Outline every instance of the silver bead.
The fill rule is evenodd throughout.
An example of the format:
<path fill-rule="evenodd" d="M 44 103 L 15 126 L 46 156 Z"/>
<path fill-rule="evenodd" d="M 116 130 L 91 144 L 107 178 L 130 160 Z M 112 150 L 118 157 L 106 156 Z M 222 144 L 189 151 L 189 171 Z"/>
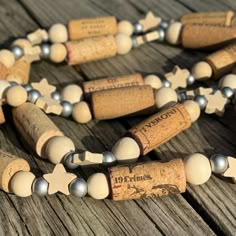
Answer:
<path fill-rule="evenodd" d="M 50 45 L 46 43 L 44 43 L 40 45 L 41 51 L 41 55 L 40 53 L 41 58 L 46 59 L 48 59 L 50 55 Z"/>
<path fill-rule="evenodd" d="M 164 29 L 160 28 L 157 30 L 157 31 L 159 35 L 158 42 L 163 42 L 165 39 L 165 33 Z"/>
<path fill-rule="evenodd" d="M 132 39 L 132 47 L 134 48 L 139 47 L 138 42 L 137 44 L 136 36 L 133 36 Z"/>
<path fill-rule="evenodd" d="M 18 83 L 14 81 L 11 81 L 9 82 L 11 86 L 17 86 L 18 84 Z"/>
<path fill-rule="evenodd" d="M 114 165 L 116 162 L 116 158 L 115 156 L 112 152 L 106 151 L 103 153 L 103 164 L 108 165 Z"/>
<path fill-rule="evenodd" d="M 223 96 L 227 98 L 231 98 L 233 96 L 234 92 L 234 90 L 232 88 L 228 87 L 224 87 L 224 89 L 223 87 L 221 91 L 223 95 Z"/>
<path fill-rule="evenodd" d="M 28 101 L 32 103 L 35 103 L 37 100 L 41 95 L 39 91 L 34 89 L 33 89 L 29 91 L 28 94 Z"/>
<path fill-rule="evenodd" d="M 195 80 L 194 76 L 190 74 L 188 78 L 187 79 L 187 85 L 189 86 L 193 84 L 194 84 Z"/>
<path fill-rule="evenodd" d="M 228 162 L 226 156 L 220 154 L 217 154 L 213 155 L 210 159 L 211 167 L 213 172 L 217 174 L 220 174 L 226 171 L 228 167 Z"/>
<path fill-rule="evenodd" d="M 61 97 L 60 93 L 58 91 L 54 91 L 51 95 L 52 98 L 57 101 L 60 101 Z"/>
<path fill-rule="evenodd" d="M 24 51 L 22 47 L 21 49 L 21 47 L 17 45 L 13 45 L 11 48 L 11 52 L 13 53 L 16 60 L 19 59 L 24 56 Z"/>
<path fill-rule="evenodd" d="M 143 31 L 143 26 L 139 23 L 135 23 L 134 26 L 134 32 L 137 33 L 142 33 Z"/>
<path fill-rule="evenodd" d="M 208 101 L 207 100 L 204 96 L 200 95 L 198 95 L 194 97 L 194 101 L 197 102 L 201 110 L 204 110 L 206 106 Z"/>
<path fill-rule="evenodd" d="M 179 102 L 182 102 L 187 100 L 187 96 L 186 92 L 181 92 L 178 94 L 178 98 Z"/>
<path fill-rule="evenodd" d="M 70 102 L 64 101 L 62 101 L 61 104 L 63 108 L 61 115 L 63 117 L 68 117 L 72 114 L 73 106 Z"/>
<path fill-rule="evenodd" d="M 164 80 L 162 81 L 163 87 L 169 87 L 167 88 L 171 87 L 171 82 L 167 80 Z"/>
<path fill-rule="evenodd" d="M 73 196 L 78 197 L 84 197 L 87 193 L 87 183 L 84 179 L 80 178 L 77 178 L 75 179 L 71 182 L 69 186 L 70 192 Z"/>
<path fill-rule="evenodd" d="M 71 162 L 73 161 L 73 157 L 75 153 L 76 152 L 68 152 L 70 153 L 66 154 L 63 160 L 64 165 L 69 169 L 76 169 L 79 165 L 79 164 Z"/>
<path fill-rule="evenodd" d="M 34 88 L 30 85 L 32 84 L 26 84 L 24 85 L 23 86 L 27 92 L 28 92 Z"/>
<path fill-rule="evenodd" d="M 166 30 L 169 26 L 169 22 L 162 20 L 160 24 L 160 27 Z"/>
<path fill-rule="evenodd" d="M 47 195 L 48 191 L 48 185 L 49 185 L 47 181 L 42 177 L 35 179 L 32 186 L 32 191 L 37 194 L 37 195 L 42 197 Z"/>

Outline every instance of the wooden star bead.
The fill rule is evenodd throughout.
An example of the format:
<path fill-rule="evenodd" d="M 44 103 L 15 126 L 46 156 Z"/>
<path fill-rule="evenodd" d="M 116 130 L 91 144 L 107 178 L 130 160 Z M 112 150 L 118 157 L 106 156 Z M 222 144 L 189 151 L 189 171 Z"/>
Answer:
<path fill-rule="evenodd" d="M 35 89 L 39 91 L 42 96 L 45 96 L 50 97 L 52 92 L 54 92 L 56 89 L 56 87 L 52 85 L 48 84 L 48 82 L 46 78 L 44 78 L 39 82 L 31 83 L 31 86 Z"/>
<path fill-rule="evenodd" d="M 186 91 L 186 94 L 188 98 L 193 98 L 195 95 L 195 91 L 193 90 L 190 90 Z"/>
<path fill-rule="evenodd" d="M 84 151 L 84 152 L 76 154 L 77 155 L 74 155 L 73 159 L 73 163 L 79 164 L 82 165 L 100 164 L 103 162 L 103 154 L 93 153 L 92 153 L 88 151 Z"/>
<path fill-rule="evenodd" d="M 66 172 L 66 171 L 63 165 L 61 164 L 57 164 L 54 169 L 52 173 L 43 175 L 44 179 L 49 183 L 48 192 L 48 194 L 53 194 L 59 192 L 66 194 L 64 195 L 68 195 L 70 194 L 69 189 L 69 185 L 77 176 L 71 173 Z"/>
<path fill-rule="evenodd" d="M 31 42 L 32 45 L 40 44 L 43 40 L 48 38 L 48 34 L 46 30 L 41 29 L 37 29 L 37 30 L 27 35 L 27 39 Z"/>
<path fill-rule="evenodd" d="M 139 46 L 147 42 L 149 42 L 157 40 L 160 38 L 160 34 L 156 31 L 152 32 L 151 32 L 141 36 L 139 36 L 136 38 L 136 42 L 138 46 Z"/>
<path fill-rule="evenodd" d="M 236 183 L 236 158 L 234 158 L 230 156 L 227 157 L 228 163 L 228 168 L 222 175 L 225 177 L 231 177 L 234 182 Z"/>
<path fill-rule="evenodd" d="M 171 88 L 174 89 L 181 87 L 182 88 L 186 88 L 187 86 L 187 80 L 190 74 L 190 72 L 186 69 L 181 69 L 177 66 L 175 66 L 172 72 L 165 74 L 165 78 L 169 81 L 171 82 Z"/>
<path fill-rule="evenodd" d="M 213 91 L 213 89 L 211 88 L 206 88 L 200 87 L 194 90 L 196 95 L 203 95 L 203 96 L 211 94 Z"/>
<path fill-rule="evenodd" d="M 144 19 L 139 20 L 139 24 L 141 24 L 143 28 L 143 32 L 146 32 L 148 30 L 158 26 L 160 24 L 161 20 L 161 18 L 160 17 L 156 17 L 150 10 L 145 17 Z"/>
<path fill-rule="evenodd" d="M 58 101 L 55 100 L 49 97 L 39 97 L 37 100 L 35 105 L 41 109 L 46 113 L 48 114 L 50 113 L 58 115 L 60 115 L 63 109 L 63 108 Z"/>
<path fill-rule="evenodd" d="M 24 48 L 24 57 L 29 63 L 40 60 L 40 56 L 41 50 L 39 46 L 35 46 L 33 47 L 28 47 Z"/>

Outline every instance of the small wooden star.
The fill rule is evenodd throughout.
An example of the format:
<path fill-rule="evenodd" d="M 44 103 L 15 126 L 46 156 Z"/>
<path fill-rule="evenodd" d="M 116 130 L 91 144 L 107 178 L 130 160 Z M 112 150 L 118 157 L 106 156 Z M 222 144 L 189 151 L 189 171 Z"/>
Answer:
<path fill-rule="evenodd" d="M 208 95 L 212 93 L 213 91 L 213 89 L 211 88 L 206 88 L 200 87 L 196 89 L 195 92 L 196 95 Z"/>
<path fill-rule="evenodd" d="M 43 176 L 48 183 L 49 183 L 48 194 L 53 194 L 59 192 L 69 195 L 69 184 L 77 177 L 75 174 L 66 172 L 66 171 L 63 165 L 61 164 L 57 164 L 54 169 L 52 173 L 48 174 L 44 174 Z"/>
<path fill-rule="evenodd" d="M 82 165 L 99 164 L 101 164 L 103 161 L 103 154 L 96 153 L 92 153 L 88 151 L 85 151 L 76 155 L 74 155 L 73 162 L 74 163 L 76 163 Z"/>
<path fill-rule="evenodd" d="M 156 30 L 155 32 L 151 32 L 141 36 L 138 36 L 136 39 L 137 45 L 139 45 L 139 46 L 147 42 L 155 41 L 155 40 L 159 39 L 160 36 L 158 32 Z"/>
<path fill-rule="evenodd" d="M 205 109 L 205 113 L 210 114 L 215 113 L 217 115 L 221 116 L 223 115 L 225 110 L 225 106 L 227 103 L 228 99 L 226 98 L 222 95 L 221 91 L 217 91 L 215 94 L 211 94 L 205 95 L 206 98 L 208 102 Z"/>
<path fill-rule="evenodd" d="M 150 10 L 145 17 L 144 19 L 139 20 L 139 22 L 143 27 L 143 32 L 146 32 L 148 30 L 158 26 L 160 24 L 161 20 L 161 18 L 160 17 L 156 17 Z"/>
<path fill-rule="evenodd" d="M 37 30 L 27 35 L 27 39 L 31 42 L 32 45 L 37 45 L 41 43 L 45 38 L 48 38 L 48 34 L 46 30 L 41 29 L 37 29 Z"/>
<path fill-rule="evenodd" d="M 40 92 L 42 96 L 46 96 L 50 97 L 52 92 L 54 92 L 56 89 L 56 87 L 52 85 L 48 84 L 48 82 L 46 78 L 42 78 L 40 82 L 31 83 L 31 85 L 32 87 Z"/>
<path fill-rule="evenodd" d="M 234 158 L 230 156 L 227 157 L 228 163 L 228 168 L 222 175 L 225 177 L 231 177 L 234 182 L 236 183 L 236 158 Z"/>
<path fill-rule="evenodd" d="M 172 72 L 165 74 L 165 78 L 169 81 L 171 82 L 171 88 L 174 89 L 181 87 L 182 88 L 186 88 L 187 86 L 187 80 L 190 74 L 188 70 L 186 69 L 181 69 L 177 66 L 175 66 Z"/>
<path fill-rule="evenodd" d="M 33 47 L 28 47 L 24 48 L 24 57 L 29 63 L 33 63 L 32 62 L 40 60 L 40 56 L 41 50 L 39 46 L 35 46 Z"/>
<path fill-rule="evenodd" d="M 35 105 L 41 109 L 46 113 L 48 114 L 50 113 L 58 115 L 60 115 L 63 109 L 63 108 L 58 101 L 55 100 L 49 97 L 45 97 L 47 96 L 43 97 L 39 97 L 36 102 Z"/>

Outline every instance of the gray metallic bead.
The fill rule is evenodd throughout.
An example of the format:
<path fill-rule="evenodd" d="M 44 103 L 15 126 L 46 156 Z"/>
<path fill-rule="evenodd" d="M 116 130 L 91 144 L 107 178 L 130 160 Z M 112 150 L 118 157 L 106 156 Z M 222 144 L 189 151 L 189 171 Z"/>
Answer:
<path fill-rule="evenodd" d="M 77 178 L 75 179 L 70 183 L 69 188 L 71 194 L 76 197 L 84 197 L 87 193 L 87 183 L 84 179 L 80 178 Z"/>
<path fill-rule="evenodd" d="M 224 87 L 224 89 L 223 87 L 221 91 L 223 95 L 223 96 L 227 98 L 231 98 L 233 96 L 234 92 L 234 90 L 232 88 L 228 87 Z"/>
<path fill-rule="evenodd" d="M 32 84 L 26 84 L 24 85 L 23 86 L 27 92 L 28 92 L 34 88 L 30 85 Z"/>
<path fill-rule="evenodd" d="M 226 156 L 220 154 L 217 154 L 213 155 L 210 159 L 211 167 L 213 172 L 217 174 L 221 174 L 225 172 L 227 170 L 228 166 L 228 162 Z"/>
<path fill-rule="evenodd" d="M 40 53 L 41 58 L 46 59 L 48 59 L 50 55 L 50 47 L 52 46 L 48 45 L 50 44 L 44 43 L 40 45 L 41 51 L 41 55 Z"/>
<path fill-rule="evenodd" d="M 132 39 L 132 47 L 135 48 L 139 47 L 138 42 L 137 44 L 136 36 L 133 36 Z"/>
<path fill-rule="evenodd" d="M 194 97 L 194 101 L 198 103 L 201 110 L 204 110 L 206 107 L 208 101 L 207 100 L 204 96 L 200 95 L 198 95 Z"/>
<path fill-rule="evenodd" d="M 17 86 L 18 84 L 18 83 L 14 81 L 11 81 L 9 82 L 11 86 Z"/>
<path fill-rule="evenodd" d="M 134 24 L 134 32 L 137 33 L 142 33 L 143 31 L 143 26 L 139 23 L 138 22 Z"/>
<path fill-rule="evenodd" d="M 180 92 L 178 95 L 178 101 L 181 102 L 186 101 L 187 100 L 187 96 L 186 92 Z"/>
<path fill-rule="evenodd" d="M 35 179 L 32 186 L 32 191 L 37 194 L 37 195 L 42 197 L 47 195 L 48 193 L 48 185 L 49 185 L 47 181 L 42 177 Z"/>
<path fill-rule="evenodd" d="M 52 98 L 57 101 L 60 101 L 61 97 L 60 93 L 58 91 L 54 91 L 51 95 Z"/>
<path fill-rule="evenodd" d="M 28 94 L 28 101 L 32 103 L 35 103 L 37 100 L 41 95 L 39 91 L 34 89 L 33 89 L 29 91 Z"/>
<path fill-rule="evenodd" d="M 24 52 L 23 48 L 19 47 L 21 46 L 13 45 L 11 48 L 11 52 L 13 53 L 16 60 L 19 59 L 24 56 Z"/>
<path fill-rule="evenodd" d="M 156 31 L 159 33 L 159 37 L 158 42 L 164 42 L 165 38 L 165 30 L 161 28 L 160 28 Z"/>
<path fill-rule="evenodd" d="M 64 165 L 69 169 L 76 169 L 79 165 L 79 164 L 71 162 L 73 161 L 73 154 L 74 156 L 75 152 L 68 152 L 70 153 L 66 154 L 63 160 Z"/>
<path fill-rule="evenodd" d="M 164 29 L 166 30 L 169 26 L 169 22 L 162 20 L 159 26 Z"/>
<path fill-rule="evenodd" d="M 62 113 L 60 115 L 63 117 L 68 117 L 72 114 L 73 106 L 70 102 L 66 101 L 62 101 L 61 104 L 63 108 Z"/>
<path fill-rule="evenodd" d="M 110 165 L 108 166 L 113 165 L 116 163 L 116 158 L 115 156 L 112 152 L 106 151 L 103 153 L 103 164 L 106 165 Z"/>
<path fill-rule="evenodd" d="M 171 87 L 171 82 L 167 80 L 163 80 L 162 83 L 163 83 L 163 87 L 167 87 L 167 88 Z"/>
<path fill-rule="evenodd" d="M 189 86 L 193 84 L 194 84 L 195 80 L 194 76 L 190 74 L 188 78 L 187 79 L 187 85 Z"/>

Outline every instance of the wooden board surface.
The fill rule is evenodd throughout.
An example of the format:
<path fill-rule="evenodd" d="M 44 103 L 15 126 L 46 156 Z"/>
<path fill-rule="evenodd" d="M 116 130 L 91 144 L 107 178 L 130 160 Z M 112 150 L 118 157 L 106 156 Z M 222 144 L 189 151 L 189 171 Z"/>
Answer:
<path fill-rule="evenodd" d="M 89 198 L 79 199 L 71 196 L 57 195 L 41 198 L 34 196 L 24 199 L 20 199 L 13 195 L 0 192 L 1 205 L 0 212 L 0 235 L 7 235 L 169 235 L 235 235 L 236 229 L 236 186 L 214 176 L 205 185 L 196 187 L 188 186 L 185 194 L 155 199 L 146 199 L 122 202 L 114 202 L 110 200 L 99 201 Z M 58 0 L 52 1 L 40 0 L 36 1 L 28 0 L 12 1 L 1 1 L 0 16 L 0 39 L 3 48 L 9 46 L 11 41 L 17 37 L 23 37 L 29 32 L 39 27 L 47 28 L 54 23 L 66 23 L 69 19 L 96 16 L 115 15 L 119 20 L 126 19 L 134 22 L 141 18 L 150 9 L 165 19 L 178 18 L 183 14 L 194 11 L 200 11 L 236 9 L 236 4 L 234 0 L 218 1 L 211 0 L 197 1 L 151 0 L 147 1 L 123 0 L 116 1 L 100 0 L 72 0 L 68 1 Z M 198 52 L 184 51 L 179 48 L 169 46 L 165 44 L 152 43 L 135 49 L 127 55 L 90 63 L 82 65 L 80 74 L 66 65 L 55 65 L 45 62 L 36 63 L 33 67 L 31 75 L 31 81 L 38 81 L 43 77 L 48 78 L 50 82 L 59 89 L 67 84 L 74 83 L 80 84 L 84 80 L 89 80 L 109 76 L 123 75 L 133 72 L 165 74 L 176 64 L 182 67 L 190 68 L 192 64 L 202 58 L 205 54 Z M 226 116 L 220 119 L 214 116 L 204 116 L 189 129 L 154 151 L 144 158 L 145 160 L 154 159 L 166 160 L 185 156 L 193 152 L 203 152 L 210 156 L 216 152 L 234 156 L 236 152 L 236 127 L 234 123 L 235 113 L 234 109 L 228 109 Z M 76 147 L 94 152 L 100 152 L 110 150 L 112 146 L 125 131 L 141 119 L 121 119 L 109 121 L 92 121 L 85 125 L 80 125 L 68 119 L 50 116 L 66 135 L 74 140 Z M 0 140 L 1 148 L 21 156 L 29 161 L 35 173 L 39 175 L 53 170 L 53 165 L 38 158 L 28 152 L 23 145 L 10 121 L 0 127 Z M 84 168 L 75 171 L 76 175 L 81 175 L 86 178 L 93 172 L 106 170 L 102 168 Z"/>

